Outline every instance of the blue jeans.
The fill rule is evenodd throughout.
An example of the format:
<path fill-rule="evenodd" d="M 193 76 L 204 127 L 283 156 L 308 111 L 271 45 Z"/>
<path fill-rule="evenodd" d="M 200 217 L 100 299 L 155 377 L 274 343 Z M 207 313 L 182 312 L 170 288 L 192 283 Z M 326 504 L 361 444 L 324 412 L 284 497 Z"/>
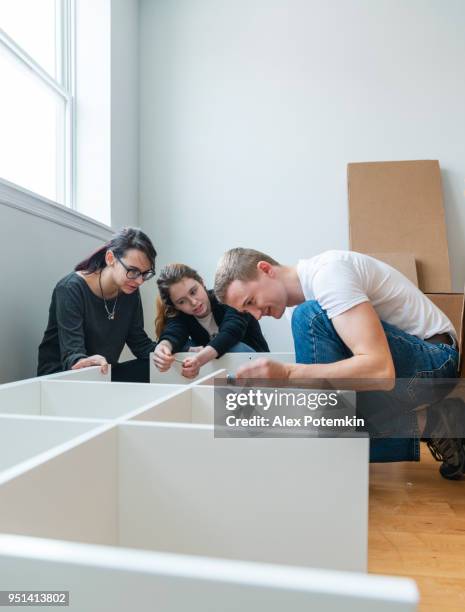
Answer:
<path fill-rule="evenodd" d="M 228 350 L 228 353 L 234 353 L 245 352 L 247 353 L 252 352 L 256 352 L 255 350 L 250 347 L 250 346 L 243 342 L 239 342 L 236 344 Z"/>
<path fill-rule="evenodd" d="M 420 456 L 418 424 L 414 408 L 432 401 L 432 392 L 425 387 L 425 379 L 447 378 L 457 378 L 458 352 L 455 345 L 433 344 L 406 333 L 395 326 L 382 322 L 391 352 L 396 372 L 396 385 L 393 392 L 357 392 L 357 414 L 365 418 L 370 434 L 372 425 L 377 435 L 392 435 L 393 437 L 370 438 L 370 462 L 405 461 L 418 461 Z M 307 364 L 330 363 L 353 357 L 352 353 L 339 337 L 325 312 L 316 301 L 308 301 L 301 304 L 294 310 L 292 318 L 292 329 L 297 363 Z M 433 391 L 443 397 L 450 390 L 440 386 Z M 409 437 L 404 437 L 398 432 L 408 432 Z"/>

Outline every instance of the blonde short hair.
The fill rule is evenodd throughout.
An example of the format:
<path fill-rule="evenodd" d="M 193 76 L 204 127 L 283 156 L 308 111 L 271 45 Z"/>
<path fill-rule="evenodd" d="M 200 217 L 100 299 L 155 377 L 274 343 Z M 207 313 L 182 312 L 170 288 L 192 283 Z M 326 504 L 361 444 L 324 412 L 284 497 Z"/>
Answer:
<path fill-rule="evenodd" d="M 224 254 L 218 263 L 215 277 L 214 290 L 215 294 L 219 301 L 223 302 L 225 295 L 230 284 L 235 280 L 247 281 L 255 279 L 258 275 L 257 264 L 261 261 L 265 261 L 273 265 L 280 266 L 278 262 L 269 256 L 257 250 L 238 247 L 231 249 Z"/>

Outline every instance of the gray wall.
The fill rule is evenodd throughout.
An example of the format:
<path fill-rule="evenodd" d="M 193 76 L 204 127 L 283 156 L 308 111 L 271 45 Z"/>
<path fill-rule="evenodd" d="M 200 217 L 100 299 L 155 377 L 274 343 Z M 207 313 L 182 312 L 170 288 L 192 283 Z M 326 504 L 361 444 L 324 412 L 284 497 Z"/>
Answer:
<path fill-rule="evenodd" d="M 37 349 L 47 323 L 49 303 L 53 287 L 59 279 L 72 270 L 76 263 L 100 244 L 101 240 L 55 223 L 0 204 L 0 253 L 2 285 L 0 307 L 0 383 L 35 376 L 37 365 Z"/>
<path fill-rule="evenodd" d="M 465 81 L 462 76 L 465 53 L 465 4 L 460 0 L 234 0 L 140 0 L 140 222 L 154 238 L 161 256 L 160 263 L 176 260 L 195 265 L 211 284 L 216 261 L 225 248 L 247 245 L 267 251 L 286 264 L 330 248 L 348 248 L 346 163 L 357 161 L 417 159 L 439 159 L 443 170 L 445 201 L 454 288 L 460 291 L 465 281 L 463 237 L 465 233 L 464 181 L 465 152 Z M 291 348 L 287 323 L 267 321 L 265 327 L 275 350 Z M 145 290 L 146 310 L 153 307 L 154 288 Z"/>
<path fill-rule="evenodd" d="M 139 111 L 138 107 L 139 11 L 138 0 L 80 0 L 77 4 L 76 28 L 77 32 L 76 40 L 77 160 L 77 199 L 79 210 L 117 228 L 126 225 L 138 225 Z"/>

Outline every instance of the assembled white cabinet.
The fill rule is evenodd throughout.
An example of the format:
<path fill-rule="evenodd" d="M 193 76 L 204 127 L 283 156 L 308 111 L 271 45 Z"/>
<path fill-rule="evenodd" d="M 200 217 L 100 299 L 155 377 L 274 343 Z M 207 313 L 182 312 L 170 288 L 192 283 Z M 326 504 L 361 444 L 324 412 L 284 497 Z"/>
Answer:
<path fill-rule="evenodd" d="M 74 444 L 14 478 L 0 484 L 0 532 L 21 534 L 174 553 L 365 572 L 367 560 L 368 439 L 214 439 L 212 426 L 131 422 L 96 429 L 96 434 Z"/>
<path fill-rule="evenodd" d="M 145 612 L 151 610 L 170 612 L 221 610 L 304 612 L 308 610 L 411 611 L 416 608 L 417 592 L 411 580 L 366 576 L 368 519 L 368 438 L 214 438 L 214 369 L 193 381 L 174 376 L 152 384 L 112 383 L 93 368 L 91 381 L 76 375 L 45 377 L 0 386 L 0 590 L 69 590 L 71 612 Z M 250 357 L 247 353 L 224 356 L 223 363 L 228 371 Z M 277 357 L 288 362 L 288 353 Z"/>

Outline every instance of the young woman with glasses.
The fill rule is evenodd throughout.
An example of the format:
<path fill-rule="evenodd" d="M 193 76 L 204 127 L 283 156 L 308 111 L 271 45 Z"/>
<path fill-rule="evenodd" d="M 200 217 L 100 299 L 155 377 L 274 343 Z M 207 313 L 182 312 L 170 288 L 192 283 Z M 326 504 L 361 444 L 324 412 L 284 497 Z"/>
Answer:
<path fill-rule="evenodd" d="M 112 364 L 112 381 L 149 382 L 148 354 L 154 350 L 156 344 L 146 334 L 143 327 L 143 313 L 139 289 L 143 282 L 154 276 L 156 252 L 149 238 L 140 229 L 124 228 L 114 235 L 111 240 L 77 265 L 74 271 L 59 281 L 53 292 L 49 313 L 48 325 L 39 348 L 38 376 L 71 369 L 77 369 L 98 365 L 105 374 L 108 369 L 108 364 Z M 137 359 L 118 364 L 119 357 L 126 343 Z"/>

